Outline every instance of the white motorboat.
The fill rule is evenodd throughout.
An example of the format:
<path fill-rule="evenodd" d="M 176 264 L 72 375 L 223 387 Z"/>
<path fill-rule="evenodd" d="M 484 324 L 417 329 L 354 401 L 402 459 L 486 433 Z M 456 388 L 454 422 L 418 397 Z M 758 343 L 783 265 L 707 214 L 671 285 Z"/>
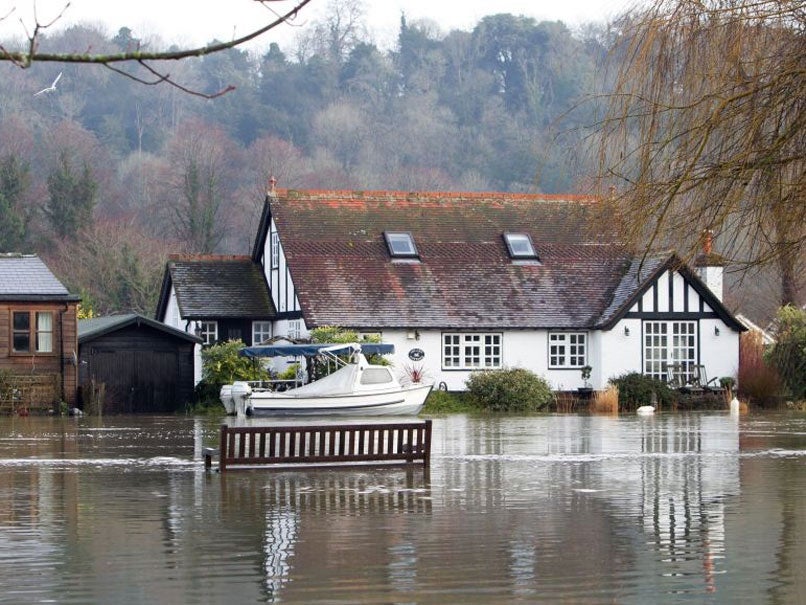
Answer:
<path fill-rule="evenodd" d="M 281 356 L 324 356 L 341 366 L 331 374 L 309 383 L 282 390 L 275 384 L 236 382 L 221 388 L 221 400 L 228 412 L 232 410 L 238 415 L 415 415 L 420 412 L 433 385 L 424 383 L 401 384 L 389 366 L 369 364 L 364 354 L 393 352 L 393 345 L 367 344 L 316 345 L 270 345 L 244 348 L 242 354 L 252 357 Z M 349 354 L 348 362 L 337 355 Z"/>

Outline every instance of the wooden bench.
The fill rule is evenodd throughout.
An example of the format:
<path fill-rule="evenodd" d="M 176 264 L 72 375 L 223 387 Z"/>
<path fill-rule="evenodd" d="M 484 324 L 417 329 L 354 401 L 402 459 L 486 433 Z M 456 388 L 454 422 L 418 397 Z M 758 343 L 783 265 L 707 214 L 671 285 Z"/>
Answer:
<path fill-rule="evenodd" d="M 259 467 L 268 465 L 281 468 L 305 465 L 341 465 L 355 463 L 422 464 L 427 475 L 430 463 L 431 419 L 420 422 L 372 424 L 331 424 L 323 425 L 230 427 L 225 424 L 221 426 L 219 448 L 205 448 L 203 452 L 206 469 L 212 468 L 212 458 L 218 455 L 220 472 L 233 468 Z"/>

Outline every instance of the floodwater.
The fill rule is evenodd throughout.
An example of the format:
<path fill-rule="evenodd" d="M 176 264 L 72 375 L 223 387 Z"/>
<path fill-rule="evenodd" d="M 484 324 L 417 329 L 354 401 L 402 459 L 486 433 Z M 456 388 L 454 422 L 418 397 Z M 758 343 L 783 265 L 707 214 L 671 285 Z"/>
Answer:
<path fill-rule="evenodd" d="M 457 415 L 435 419 L 430 482 L 418 471 L 371 469 L 205 472 L 200 448 L 216 444 L 218 417 L 0 418 L 0 603 L 184 603 L 463 603 L 753 603 L 806 603 L 806 414 L 782 413 L 734 417 L 725 412 L 614 417 L 564 415 L 480 418 Z"/>

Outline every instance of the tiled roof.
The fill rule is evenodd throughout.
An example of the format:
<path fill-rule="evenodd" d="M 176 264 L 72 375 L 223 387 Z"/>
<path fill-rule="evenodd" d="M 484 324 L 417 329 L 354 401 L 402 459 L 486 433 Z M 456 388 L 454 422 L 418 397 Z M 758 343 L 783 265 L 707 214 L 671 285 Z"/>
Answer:
<path fill-rule="evenodd" d="M 434 327 L 452 329 L 536 328 L 540 327 L 573 328 L 597 326 L 604 311 L 614 305 L 614 298 L 632 264 L 632 257 L 607 233 L 587 233 L 598 204 L 591 199 L 511 194 L 464 194 L 381 192 L 287 191 L 269 199 L 271 216 L 276 223 L 307 324 L 312 327 L 329 324 L 357 328 L 402 327 Z M 391 260 L 382 234 L 386 230 L 412 233 L 421 262 Z M 510 259 L 502 236 L 504 231 L 529 233 L 541 263 L 516 263 Z M 617 294 L 623 298 L 630 294 L 626 290 Z"/>
<path fill-rule="evenodd" d="M 176 337 L 196 343 L 201 343 L 201 339 L 193 335 L 186 333 L 164 324 L 138 314 L 119 315 L 98 317 L 78 321 L 78 335 L 79 343 L 83 343 L 131 325 L 143 325 Z"/>
<path fill-rule="evenodd" d="M 240 318 L 269 319 L 276 315 L 261 267 L 246 256 L 206 256 L 182 256 L 172 257 L 168 262 L 167 271 L 175 291 L 182 316 L 189 319 L 208 318 Z"/>
<path fill-rule="evenodd" d="M 34 255 L 10 254 L 0 254 L 0 298 L 5 299 L 25 300 L 64 299 L 78 299 L 75 296 L 71 296 L 64 286 L 38 257 Z"/>
<path fill-rule="evenodd" d="M 602 313 L 599 324 L 606 325 L 618 318 L 620 314 L 633 304 L 637 295 L 641 293 L 644 286 L 661 270 L 667 267 L 674 256 L 671 252 L 630 259 L 627 267 L 614 291 L 609 305 Z"/>

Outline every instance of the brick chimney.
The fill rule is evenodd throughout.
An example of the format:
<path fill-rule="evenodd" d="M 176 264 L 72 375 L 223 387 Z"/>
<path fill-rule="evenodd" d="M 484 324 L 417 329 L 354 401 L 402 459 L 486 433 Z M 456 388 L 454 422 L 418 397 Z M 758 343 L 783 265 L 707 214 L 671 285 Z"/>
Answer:
<path fill-rule="evenodd" d="M 723 257 L 713 252 L 713 231 L 709 229 L 704 231 L 703 236 L 702 253 L 695 258 L 693 263 L 700 278 L 706 285 L 721 303 L 723 299 L 723 281 L 724 267 L 727 263 Z"/>

